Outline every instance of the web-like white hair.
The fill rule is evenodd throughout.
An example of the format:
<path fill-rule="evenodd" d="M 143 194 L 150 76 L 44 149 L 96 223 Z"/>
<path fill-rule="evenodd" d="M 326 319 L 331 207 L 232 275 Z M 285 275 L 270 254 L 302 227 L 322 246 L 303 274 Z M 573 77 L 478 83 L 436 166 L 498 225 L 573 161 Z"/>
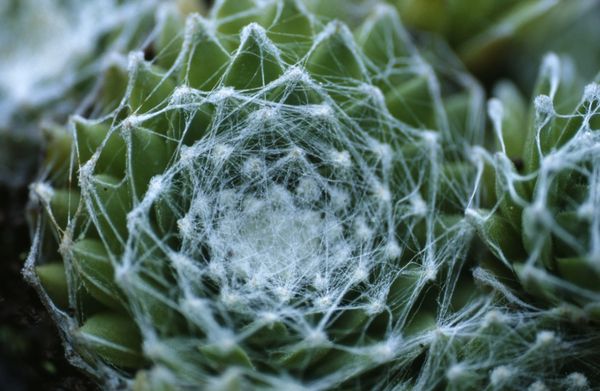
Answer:
<path fill-rule="evenodd" d="M 215 39 L 220 26 L 293 3 L 303 11 L 302 2 L 262 1 L 222 20 L 216 16 L 224 2 L 218 2 L 211 17 L 190 16 L 180 40 L 182 49 L 169 70 L 161 74 L 137 52 L 130 55 L 129 86 L 119 108 L 105 118 L 78 121 L 88 124 L 111 124 L 106 138 L 89 160 L 77 162 L 81 203 L 65 231 L 57 230 L 67 268 L 72 261 L 72 241 L 98 233 L 116 273 L 114 278 L 143 337 L 143 353 L 152 362 L 145 375 L 155 384 L 167 383 L 181 388 L 240 381 L 244 386 L 274 389 L 325 389 L 336 387 L 383 389 L 434 389 L 443 385 L 457 390 L 465 384 L 484 389 L 525 386 L 544 379 L 551 387 L 564 381 L 539 361 L 550 356 L 556 365 L 577 345 L 563 341 L 557 331 L 541 331 L 540 325 L 553 316 L 522 304 L 493 274 L 476 268 L 475 281 L 492 290 L 489 296 L 479 295 L 469 268 L 473 266 L 468 255 L 474 231 L 464 220 L 462 211 L 478 202 L 471 189 L 475 186 L 478 148 L 471 145 L 480 138 L 482 92 L 471 79 L 453 70 L 433 68 L 420 56 L 390 8 L 380 6 L 366 24 L 366 31 L 386 19 L 380 50 L 390 58 L 383 66 L 371 60 L 346 26 L 336 20 L 323 26 L 313 20 L 320 32 L 305 47 L 274 43 L 279 12 L 271 25 L 247 24 L 237 37 L 221 35 L 223 50 L 230 58 L 212 79 L 215 85 L 208 89 L 188 85 L 192 71 L 186 62 L 198 43 Z M 86 340 L 72 330 L 80 322 L 51 305 L 70 346 L 85 352 L 76 362 L 115 386 L 130 377 L 86 351 Z M 426 81 L 426 96 L 406 103 L 410 117 L 403 121 L 391 114 L 382 90 L 420 78 Z M 109 180 L 96 170 L 114 136 L 124 139 L 126 162 L 124 177 Z M 356 64 L 353 75 L 312 67 L 314 55 L 333 41 L 350 56 L 334 60 L 333 68 L 343 71 L 351 60 Z M 133 113 L 127 108 L 138 80 L 150 74 L 161 81 L 142 99 L 155 105 Z M 258 66 L 250 73 L 248 83 L 260 80 L 259 86 L 244 87 L 234 73 L 244 56 L 258 56 Z M 162 160 L 167 167 L 141 185 L 142 170 Z M 466 115 L 451 115 L 452 93 L 466 100 Z M 38 183 L 33 192 L 48 206 L 54 189 Z M 422 106 L 432 109 L 428 124 L 410 109 Z M 239 49 L 224 50 L 234 42 Z M 38 254 L 31 252 L 30 266 Z M 273 68 L 282 71 L 272 78 Z"/>
<path fill-rule="evenodd" d="M 524 211 L 522 218 L 517 224 L 524 237 L 523 244 L 528 255 L 522 259 L 509 259 L 499 247 L 495 252 L 506 264 L 516 261 L 523 263 L 522 278 L 527 283 L 545 285 L 546 299 L 555 302 L 566 299 L 584 306 L 594 307 L 600 299 L 595 287 L 589 285 L 589 279 L 598 278 L 600 271 L 600 201 L 598 197 L 600 140 L 598 134 L 600 107 L 600 87 L 596 81 L 583 87 L 576 74 L 573 64 L 567 59 L 560 59 L 555 53 L 545 56 L 540 72 L 540 94 L 533 99 L 530 135 L 532 155 L 527 157 L 530 166 L 519 172 L 511 161 L 504 140 L 508 139 L 505 123 L 506 116 L 501 101 L 494 99 L 490 100 L 489 109 L 501 150 L 493 157 L 488 155 L 487 159 L 495 166 L 498 187 L 505 195 L 499 199 L 499 204 L 507 201 Z M 576 272 L 568 268 L 570 264 L 580 265 Z M 478 216 L 484 219 L 488 216 Z"/>

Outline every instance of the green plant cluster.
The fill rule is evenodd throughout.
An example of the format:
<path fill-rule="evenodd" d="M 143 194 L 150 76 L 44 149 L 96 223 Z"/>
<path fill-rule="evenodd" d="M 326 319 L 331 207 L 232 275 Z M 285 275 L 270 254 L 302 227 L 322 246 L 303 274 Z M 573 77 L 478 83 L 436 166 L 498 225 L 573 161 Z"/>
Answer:
<path fill-rule="evenodd" d="M 97 69 L 100 79 L 89 96 L 87 110 L 73 113 L 67 124 L 49 126 L 41 177 L 31 186 L 33 246 L 23 272 L 55 319 L 72 361 L 108 389 L 161 390 L 329 389 L 424 390 L 588 390 L 600 385 L 600 88 L 600 79 L 588 80 L 590 69 L 600 70 L 593 48 L 545 55 L 530 99 L 520 91 L 527 76 L 515 75 L 491 87 L 490 100 L 470 71 L 489 80 L 510 57 L 530 76 L 533 56 L 546 49 L 538 38 L 567 17 L 598 14 L 598 5 L 587 1 L 431 1 L 219 0 L 205 13 L 193 2 L 166 2 L 146 24 L 155 26 L 140 48 Z M 457 55 L 418 34 L 411 36 L 404 26 L 436 32 Z M 587 21 L 574 35 L 587 44 Z M 581 53 L 590 54 L 581 73 L 576 69 Z"/>
<path fill-rule="evenodd" d="M 551 53 L 544 59 L 534 93 L 536 97 L 529 108 L 522 104 L 516 106 L 513 102 L 524 102 L 517 89 L 509 83 L 501 84 L 496 91 L 497 97 L 491 100 L 489 106 L 491 120 L 498 139 L 498 152 L 488 161 L 495 171 L 495 203 L 493 211 L 468 211 L 475 225 L 498 259 L 513 269 L 525 290 L 543 301 L 556 305 L 568 303 L 582 308 L 584 317 L 598 321 L 600 305 L 600 272 L 598 265 L 597 239 L 598 235 L 597 216 L 600 205 L 596 192 L 598 180 L 596 132 L 600 127 L 600 86 L 597 80 L 582 88 L 582 81 L 574 77 L 568 63 Z"/>

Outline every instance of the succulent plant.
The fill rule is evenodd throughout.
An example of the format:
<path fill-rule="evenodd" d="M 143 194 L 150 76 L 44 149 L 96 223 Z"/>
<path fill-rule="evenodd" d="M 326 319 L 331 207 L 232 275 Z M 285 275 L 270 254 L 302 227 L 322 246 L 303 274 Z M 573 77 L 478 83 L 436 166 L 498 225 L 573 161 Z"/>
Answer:
<path fill-rule="evenodd" d="M 552 312 L 534 310 L 511 296 L 493 275 L 475 266 L 469 252 L 474 231 L 462 214 L 476 199 L 471 196 L 476 172 L 470 156 L 478 155 L 481 148 L 471 147 L 480 138 L 482 91 L 470 77 L 456 70 L 429 64 L 417 52 L 392 7 L 379 6 L 353 31 L 340 22 L 314 17 L 300 0 L 240 1 L 218 0 L 207 18 L 194 14 L 185 19 L 176 11 L 164 13 L 152 44 L 157 57 L 146 61 L 141 53 L 131 53 L 127 67 L 110 67 L 90 118 L 73 116 L 67 129 L 56 129 L 46 161 L 46 178 L 32 185 L 32 196 L 45 210 L 38 216 L 33 248 L 24 271 L 56 319 L 73 362 L 104 381 L 107 388 L 128 387 L 140 390 L 204 389 L 466 389 L 495 389 L 588 384 L 584 373 L 569 374 L 566 359 L 573 351 L 585 358 L 593 339 L 566 340 Z"/>
<path fill-rule="evenodd" d="M 600 86 L 597 80 L 584 87 L 572 63 L 551 53 L 544 59 L 535 91 L 535 98 L 528 113 L 516 88 L 505 82 L 496 89 L 496 97 L 490 101 L 489 112 L 499 143 L 499 151 L 488 160 L 495 167 L 497 203 L 493 210 L 468 212 L 485 240 L 499 260 L 515 271 L 520 281 L 527 291 L 542 300 L 556 305 L 568 303 L 582 308 L 584 316 L 596 321 L 600 320 L 600 251 L 598 247 L 600 212 L 600 199 L 597 194 L 600 169 L 598 131 L 600 127 Z"/>
<path fill-rule="evenodd" d="M 157 4 L 156 0 L 138 0 L 126 2 L 118 0 L 86 1 L 31 0 L 17 1 L 8 0 L 0 4 L 0 46 L 2 50 L 2 60 L 0 64 L 0 184 L 12 187 L 21 186 L 29 181 L 36 167 L 42 136 L 40 121 L 64 121 L 68 115 L 85 109 L 85 96 L 99 71 L 107 66 L 112 54 L 130 50 L 140 44 L 141 32 Z"/>

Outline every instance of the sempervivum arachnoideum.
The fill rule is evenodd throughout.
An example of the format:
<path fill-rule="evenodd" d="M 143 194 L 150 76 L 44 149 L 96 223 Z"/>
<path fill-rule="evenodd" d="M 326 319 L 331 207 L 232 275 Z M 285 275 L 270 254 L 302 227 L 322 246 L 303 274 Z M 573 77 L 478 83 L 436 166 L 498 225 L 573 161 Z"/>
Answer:
<path fill-rule="evenodd" d="M 511 314 L 494 295 L 479 296 L 465 267 L 472 231 L 461 216 L 469 201 L 472 170 L 462 155 L 479 130 L 481 91 L 459 72 L 439 78 L 410 43 L 393 9 L 379 6 L 354 33 L 337 21 L 322 24 L 297 1 L 224 1 L 217 2 L 208 19 L 195 14 L 184 20 L 175 13 L 166 15 L 153 43 L 157 57 L 149 63 L 138 53 L 131 54 L 127 70 L 114 68 L 97 100 L 99 105 L 117 105 L 113 112 L 94 119 L 72 118 L 70 132 L 57 139 L 47 164 L 47 179 L 32 186 L 32 194 L 45 208 L 25 273 L 38 288 L 61 329 L 74 363 L 103 379 L 108 388 L 124 385 L 142 390 L 201 388 L 212 389 L 341 389 L 414 387 L 418 389 L 523 386 L 544 378 L 561 385 L 563 374 L 552 373 L 571 346 L 543 327 L 553 325 L 534 313 Z M 544 354 L 552 357 L 553 366 L 541 365 Z M 480 280 L 492 281 L 479 271 Z M 63 260 L 56 261 L 57 248 Z"/>
<path fill-rule="evenodd" d="M 574 304 L 585 311 L 579 314 L 596 321 L 600 319 L 600 162 L 600 141 L 598 137 L 600 126 L 600 86 L 596 81 L 584 87 L 571 62 L 551 54 L 544 59 L 534 94 L 535 98 L 528 112 L 516 88 L 507 83 L 501 84 L 496 90 L 497 98 L 490 101 L 489 112 L 499 143 L 500 150 L 490 161 L 495 170 L 497 204 L 493 211 L 480 211 L 469 213 L 482 236 L 499 260 L 515 271 L 525 289 L 538 298 L 555 305 Z"/>

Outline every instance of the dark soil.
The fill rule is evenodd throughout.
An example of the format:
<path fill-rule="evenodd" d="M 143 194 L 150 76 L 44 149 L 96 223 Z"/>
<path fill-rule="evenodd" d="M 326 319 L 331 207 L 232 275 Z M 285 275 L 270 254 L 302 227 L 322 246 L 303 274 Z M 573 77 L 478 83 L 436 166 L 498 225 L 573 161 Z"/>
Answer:
<path fill-rule="evenodd" d="M 12 190 L 0 185 L 0 391 L 49 390 L 97 390 L 98 386 L 84 374 L 69 364 L 65 358 L 62 344 L 55 325 L 48 315 L 37 294 L 22 278 L 21 269 L 29 247 L 29 236 L 24 211 L 27 195 L 26 189 Z"/>

